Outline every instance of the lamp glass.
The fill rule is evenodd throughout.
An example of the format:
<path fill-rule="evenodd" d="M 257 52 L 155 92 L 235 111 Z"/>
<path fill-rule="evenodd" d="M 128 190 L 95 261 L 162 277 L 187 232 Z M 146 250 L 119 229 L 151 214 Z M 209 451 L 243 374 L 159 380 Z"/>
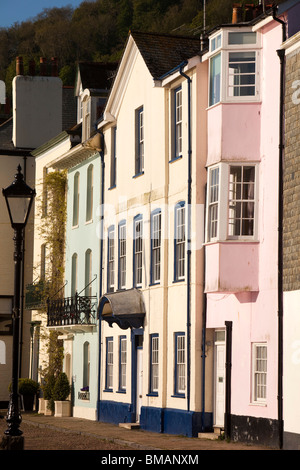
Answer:
<path fill-rule="evenodd" d="M 7 198 L 7 202 L 9 206 L 10 213 L 13 224 L 25 224 L 27 219 L 29 209 L 30 205 L 31 199 L 30 197 L 12 197 L 8 196 Z"/>

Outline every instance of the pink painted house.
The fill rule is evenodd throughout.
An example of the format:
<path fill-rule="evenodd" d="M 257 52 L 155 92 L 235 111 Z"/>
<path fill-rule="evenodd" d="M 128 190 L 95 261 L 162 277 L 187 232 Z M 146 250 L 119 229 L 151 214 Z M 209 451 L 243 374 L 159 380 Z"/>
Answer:
<path fill-rule="evenodd" d="M 238 22 L 218 27 L 209 34 L 209 50 L 202 59 L 209 62 L 209 85 L 207 117 L 207 189 L 205 251 L 206 337 L 207 368 L 214 373 L 206 375 L 205 387 L 207 408 L 211 406 L 213 411 L 213 422 L 215 429 L 224 429 L 227 436 L 234 440 L 241 440 L 281 447 L 283 421 L 282 416 L 282 398 L 279 337 L 281 333 L 278 317 L 279 304 L 278 299 L 279 278 L 278 271 L 278 224 L 280 109 L 280 88 L 281 66 L 277 52 L 289 31 L 289 18 L 294 23 L 300 9 L 299 1 L 288 1 L 249 22 Z"/>

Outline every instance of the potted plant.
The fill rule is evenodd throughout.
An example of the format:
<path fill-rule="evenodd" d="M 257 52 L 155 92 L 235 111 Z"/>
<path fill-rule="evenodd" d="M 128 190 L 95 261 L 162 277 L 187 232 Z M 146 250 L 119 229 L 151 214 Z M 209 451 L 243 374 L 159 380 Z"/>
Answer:
<path fill-rule="evenodd" d="M 71 416 L 71 401 L 66 399 L 69 397 L 71 391 L 71 387 L 66 373 L 61 372 L 56 379 L 53 391 L 53 396 L 55 407 L 55 416 L 60 417 L 64 417 Z"/>
<path fill-rule="evenodd" d="M 54 374 L 47 374 L 44 379 L 44 382 L 42 386 L 43 396 L 45 402 L 44 405 L 44 414 L 47 415 L 53 415 L 54 411 L 54 405 L 53 392 L 55 384 L 55 378 Z"/>
<path fill-rule="evenodd" d="M 24 410 L 27 411 L 31 411 L 33 410 L 34 400 L 40 388 L 39 384 L 35 381 L 31 379 L 27 378 L 20 378 L 18 382 L 18 386 L 19 394 L 22 395 L 23 401 Z M 10 383 L 9 390 L 10 392 L 11 390 L 11 385 Z"/>

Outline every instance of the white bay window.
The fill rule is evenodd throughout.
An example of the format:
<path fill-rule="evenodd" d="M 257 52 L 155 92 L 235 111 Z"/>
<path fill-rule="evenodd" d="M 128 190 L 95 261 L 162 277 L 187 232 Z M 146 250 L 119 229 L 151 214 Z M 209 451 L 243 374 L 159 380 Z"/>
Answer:
<path fill-rule="evenodd" d="M 257 225 L 256 221 L 257 213 L 257 165 L 248 163 L 239 163 L 233 164 L 223 162 L 208 169 L 207 213 L 206 242 L 219 241 L 223 241 L 231 239 L 250 240 L 255 240 L 257 237 Z"/>
<path fill-rule="evenodd" d="M 221 102 L 227 102 L 256 101 L 260 100 L 259 83 L 260 59 L 260 35 L 248 28 L 242 28 L 237 31 L 224 28 L 210 38 L 210 48 L 208 53 L 210 74 L 209 85 L 209 107 Z"/>

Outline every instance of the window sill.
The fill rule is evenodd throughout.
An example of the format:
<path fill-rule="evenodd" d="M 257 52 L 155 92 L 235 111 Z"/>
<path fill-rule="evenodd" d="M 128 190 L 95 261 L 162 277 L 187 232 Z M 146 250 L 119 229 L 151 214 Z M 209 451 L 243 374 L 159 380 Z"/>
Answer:
<path fill-rule="evenodd" d="M 169 163 L 172 163 L 181 159 L 182 159 L 182 155 L 174 157 L 170 160 L 169 159 Z"/>
<path fill-rule="evenodd" d="M 185 398 L 185 394 L 184 393 L 182 394 L 178 394 L 180 393 L 171 395 L 172 398 Z"/>
<path fill-rule="evenodd" d="M 151 282 L 149 285 L 149 287 L 155 286 L 159 286 L 160 285 L 160 281 L 153 281 L 155 282 Z"/>
<path fill-rule="evenodd" d="M 153 397 L 158 397 L 158 392 L 148 392 L 150 393 L 146 394 L 146 396 Z"/>
<path fill-rule="evenodd" d="M 103 388 L 103 392 L 105 392 L 112 393 L 113 391 L 113 389 L 109 389 L 105 388 L 104 390 Z"/>
<path fill-rule="evenodd" d="M 144 175 L 144 171 L 141 172 L 136 174 L 132 177 L 134 179 L 139 177 L 143 175 Z"/>
<path fill-rule="evenodd" d="M 267 407 L 267 403 L 263 402 L 253 402 L 249 403 L 249 406 L 256 406 L 263 407 Z"/>
<path fill-rule="evenodd" d="M 109 191 L 116 188 L 116 184 L 111 186 L 108 188 Z"/>
<path fill-rule="evenodd" d="M 93 223 L 93 219 L 88 219 L 90 220 L 85 221 L 85 225 L 89 225 Z"/>
<path fill-rule="evenodd" d="M 121 390 L 117 390 L 116 393 L 122 394 L 126 394 L 126 390 L 119 389 Z"/>
<path fill-rule="evenodd" d="M 183 279 L 177 279 L 173 280 L 173 285 L 175 283 L 184 282 L 185 280 L 185 278 L 181 278 Z"/>
<path fill-rule="evenodd" d="M 79 224 L 75 225 L 72 225 L 72 230 L 75 229 L 79 228 Z"/>

